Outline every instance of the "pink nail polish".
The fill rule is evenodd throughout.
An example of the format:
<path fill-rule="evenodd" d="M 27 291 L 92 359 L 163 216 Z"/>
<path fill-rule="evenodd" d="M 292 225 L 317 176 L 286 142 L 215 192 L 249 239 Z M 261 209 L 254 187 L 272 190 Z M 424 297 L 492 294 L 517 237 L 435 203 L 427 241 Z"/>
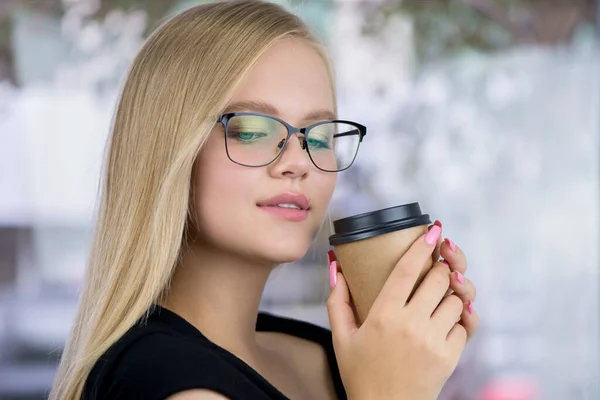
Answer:
<path fill-rule="evenodd" d="M 336 284 L 337 278 L 337 263 L 338 262 L 334 261 L 329 264 L 330 282 L 330 284 L 331 288 L 334 288 Z"/>
<path fill-rule="evenodd" d="M 455 271 L 455 276 L 460 285 L 464 284 L 464 278 L 462 274 L 459 271 Z"/>
<path fill-rule="evenodd" d="M 455 252 L 456 248 L 455 244 L 451 239 L 447 238 L 445 238 L 444 241 L 448 244 L 451 251 L 454 252 Z"/>
<path fill-rule="evenodd" d="M 425 236 L 425 240 L 428 245 L 432 246 L 436 244 L 439 237 L 441 233 L 441 229 L 438 225 L 434 225 L 428 232 Z"/>
<path fill-rule="evenodd" d="M 471 300 L 469 300 L 468 303 L 467 309 L 470 315 L 472 315 L 474 311 L 474 309 L 473 304 Z"/>

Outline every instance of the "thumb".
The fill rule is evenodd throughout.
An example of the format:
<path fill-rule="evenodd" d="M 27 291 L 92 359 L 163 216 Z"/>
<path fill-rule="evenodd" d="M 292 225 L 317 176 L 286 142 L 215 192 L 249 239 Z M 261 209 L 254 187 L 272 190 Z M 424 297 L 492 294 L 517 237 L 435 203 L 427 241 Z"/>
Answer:
<path fill-rule="evenodd" d="M 337 262 L 333 261 L 330 266 L 331 270 L 336 271 L 336 282 L 330 294 L 327 304 L 328 315 L 333 337 L 339 341 L 344 341 L 358 329 L 351 303 L 349 290 L 343 275 L 341 272 L 337 271 Z"/>

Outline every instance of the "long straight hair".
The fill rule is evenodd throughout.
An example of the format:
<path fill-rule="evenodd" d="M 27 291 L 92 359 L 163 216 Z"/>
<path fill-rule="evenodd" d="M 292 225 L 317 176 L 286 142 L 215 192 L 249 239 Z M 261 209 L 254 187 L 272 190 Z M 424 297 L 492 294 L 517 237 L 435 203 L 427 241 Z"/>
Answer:
<path fill-rule="evenodd" d="M 249 71 L 267 49 L 280 39 L 291 37 L 305 40 L 317 50 L 329 68 L 330 84 L 334 88 L 331 64 L 325 50 L 300 19 L 279 5 L 256 0 L 214 2 L 194 7 L 173 17 L 161 25 L 147 40 L 133 61 L 120 95 L 113 121 L 104 168 L 99 205 L 88 265 L 73 327 L 63 353 L 56 378 L 50 394 L 50 400 L 79 400 L 90 372 L 100 356 L 139 320 L 147 317 L 152 305 L 159 302 L 167 290 L 190 231 L 190 197 L 192 169 L 197 155 L 215 124 L 216 118 L 225 107 Z"/>

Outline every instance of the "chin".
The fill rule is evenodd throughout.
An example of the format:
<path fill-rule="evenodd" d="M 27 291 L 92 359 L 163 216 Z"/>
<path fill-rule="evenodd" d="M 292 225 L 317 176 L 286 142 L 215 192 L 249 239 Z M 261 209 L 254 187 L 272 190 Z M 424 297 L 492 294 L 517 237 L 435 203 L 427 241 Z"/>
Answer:
<path fill-rule="evenodd" d="M 303 240 L 294 241 L 288 240 L 283 240 L 276 244 L 271 243 L 263 247 L 263 257 L 276 264 L 289 263 L 297 261 L 304 257 L 308 250 L 310 244 L 308 241 L 304 242 Z"/>

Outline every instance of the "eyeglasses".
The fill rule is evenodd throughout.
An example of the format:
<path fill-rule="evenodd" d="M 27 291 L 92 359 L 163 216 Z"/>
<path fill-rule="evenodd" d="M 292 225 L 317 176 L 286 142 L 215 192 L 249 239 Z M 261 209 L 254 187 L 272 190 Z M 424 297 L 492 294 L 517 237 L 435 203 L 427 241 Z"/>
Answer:
<path fill-rule="evenodd" d="M 217 120 L 223 125 L 227 156 L 233 163 L 249 167 L 259 167 L 266 166 L 274 162 L 283 152 L 288 142 L 293 134 L 301 134 L 297 137 L 301 140 L 302 149 L 306 150 L 313 164 L 319 169 L 326 172 L 338 172 L 349 168 L 355 160 L 361 142 L 366 133 L 366 127 L 354 122 L 342 120 L 323 121 L 303 128 L 297 128 L 276 117 L 252 112 L 235 112 L 222 115 Z"/>

